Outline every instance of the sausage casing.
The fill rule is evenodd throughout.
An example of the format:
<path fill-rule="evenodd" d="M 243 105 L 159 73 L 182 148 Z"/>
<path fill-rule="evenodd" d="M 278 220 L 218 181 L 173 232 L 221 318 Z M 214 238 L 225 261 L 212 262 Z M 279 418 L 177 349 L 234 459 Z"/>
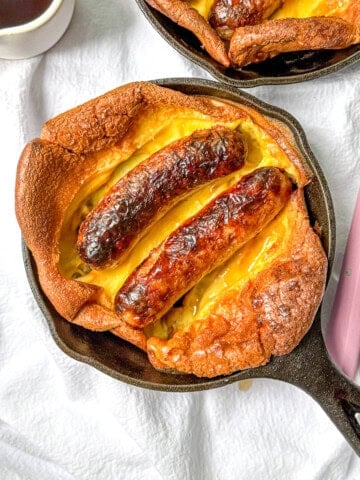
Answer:
<path fill-rule="evenodd" d="M 289 177 L 280 170 L 274 167 L 259 169 L 245 176 L 231 188 L 214 199 L 196 215 L 187 221 L 170 235 L 162 244 L 151 252 L 149 256 L 130 276 L 117 294 L 115 300 L 115 308 L 118 315 L 125 321 L 138 328 L 144 327 L 159 318 L 187 291 L 191 288 L 204 276 L 226 260 L 239 248 L 258 233 L 274 218 L 290 198 L 292 187 Z"/>
<path fill-rule="evenodd" d="M 83 261 L 95 269 L 105 268 L 118 262 L 123 254 L 145 233 L 147 228 L 162 216 L 179 200 L 194 189 L 210 181 L 232 173 L 243 166 L 246 154 L 246 147 L 239 132 L 222 127 L 215 127 L 208 130 L 199 130 L 189 136 L 176 141 L 149 157 L 117 182 L 94 210 L 93 209 L 80 226 L 77 246 L 79 254 Z"/>
<path fill-rule="evenodd" d="M 261 23 L 271 15 L 276 9 L 280 7 L 284 0 L 215 0 L 211 9 L 209 18 L 209 22 L 213 28 L 217 29 L 219 35 L 226 38 L 230 37 L 234 30 L 239 27 L 247 25 L 255 25 Z"/>

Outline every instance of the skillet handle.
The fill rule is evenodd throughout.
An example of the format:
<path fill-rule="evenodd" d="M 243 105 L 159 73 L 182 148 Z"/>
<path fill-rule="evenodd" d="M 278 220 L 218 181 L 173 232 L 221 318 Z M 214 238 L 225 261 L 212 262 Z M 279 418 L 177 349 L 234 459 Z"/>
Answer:
<path fill-rule="evenodd" d="M 350 444 L 359 457 L 360 455 L 360 390 L 339 373 L 328 358 L 325 350 L 320 360 L 318 356 L 317 364 L 313 365 L 310 377 L 307 377 L 306 372 L 302 374 L 298 374 L 297 378 L 291 379 L 291 383 L 297 384 L 317 401 L 326 413 Z"/>
<path fill-rule="evenodd" d="M 320 319 L 318 315 L 311 329 L 296 349 L 291 354 L 275 358 L 274 367 L 266 376 L 285 381 L 299 387 L 305 391 L 317 401 L 356 452 L 360 457 L 360 389 L 354 385 L 338 372 L 330 360 L 326 350 L 321 331 Z"/>

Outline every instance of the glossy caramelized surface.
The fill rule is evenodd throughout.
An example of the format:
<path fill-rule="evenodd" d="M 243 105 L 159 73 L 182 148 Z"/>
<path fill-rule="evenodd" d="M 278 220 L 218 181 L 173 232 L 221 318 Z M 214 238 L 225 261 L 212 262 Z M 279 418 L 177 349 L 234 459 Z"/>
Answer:
<path fill-rule="evenodd" d="M 130 133 L 124 137 L 120 144 L 92 155 L 100 156 L 102 167 L 92 179 L 82 187 L 66 212 L 63 224 L 60 241 L 60 272 L 66 277 L 102 287 L 98 300 L 100 304 L 113 309 L 115 295 L 124 282 L 140 263 L 181 224 L 199 211 L 216 196 L 239 180 L 242 176 L 259 167 L 274 166 L 285 169 L 294 182 L 298 184 L 298 171 L 278 143 L 250 116 L 225 123 L 195 111 L 165 107 L 151 110 L 137 119 Z M 244 167 L 236 172 L 202 187 L 177 204 L 146 233 L 131 250 L 123 262 L 118 266 L 99 271 L 90 269 L 86 264 L 82 263 L 76 251 L 77 233 L 81 222 L 92 208 L 99 202 L 114 183 L 142 161 L 171 142 L 188 135 L 196 130 L 210 128 L 216 125 L 223 125 L 229 128 L 239 129 L 248 146 L 248 155 Z M 291 224 L 295 211 L 288 207 L 253 241 L 237 253 L 225 264 L 209 275 L 188 293 L 185 299 L 183 308 L 174 308 L 165 319 L 146 329 L 146 335 L 167 338 L 170 333 L 205 316 L 214 299 L 221 295 L 230 288 L 238 289 L 244 280 L 265 267 L 286 248 L 286 242 L 291 234 Z"/>
<path fill-rule="evenodd" d="M 174 308 L 164 317 L 145 329 L 146 335 L 167 339 L 180 329 L 186 331 L 190 325 L 197 321 L 201 323 L 201 319 L 206 319 L 216 303 L 220 304 L 227 296 L 235 295 L 242 290 L 246 283 L 255 278 L 258 273 L 270 267 L 272 263 L 287 252 L 291 235 L 295 233 L 295 226 L 298 213 L 297 206 L 294 202 L 289 202 L 276 218 L 254 239 L 249 242 L 224 264 L 202 279 L 184 298 L 182 306 Z"/>

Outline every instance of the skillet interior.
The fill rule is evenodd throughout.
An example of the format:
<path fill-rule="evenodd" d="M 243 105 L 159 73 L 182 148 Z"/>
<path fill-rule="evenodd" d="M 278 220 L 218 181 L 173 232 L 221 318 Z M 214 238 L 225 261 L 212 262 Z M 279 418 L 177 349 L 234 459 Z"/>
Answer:
<path fill-rule="evenodd" d="M 43 293 L 39 285 L 35 263 L 25 245 L 23 245 L 24 262 L 29 281 L 35 297 L 47 321 L 54 340 L 63 351 L 75 359 L 89 364 L 111 376 L 128 383 L 148 388 L 167 391 L 194 391 L 222 386 L 237 380 L 254 376 L 271 376 L 271 369 L 277 368 L 283 361 L 290 360 L 291 355 L 275 358 L 266 366 L 240 372 L 228 376 L 211 379 L 198 378 L 191 375 L 175 375 L 157 372 L 149 363 L 146 355 L 135 347 L 108 333 L 95 333 L 65 321 L 54 309 Z M 179 90 L 187 94 L 208 95 L 242 103 L 257 108 L 261 113 L 283 122 L 290 128 L 306 163 L 313 173 L 314 179 L 306 189 L 306 199 L 312 225 L 316 222 L 321 227 L 323 244 L 329 260 L 329 273 L 332 265 L 335 245 L 335 224 L 333 206 L 327 185 L 321 170 L 306 141 L 304 133 L 297 121 L 284 111 L 266 104 L 249 95 L 228 87 L 222 87 L 214 82 L 192 79 L 170 79 L 155 81 L 159 85 Z M 302 348 L 302 341 L 293 353 Z M 314 322 L 320 323 L 318 314 Z"/>

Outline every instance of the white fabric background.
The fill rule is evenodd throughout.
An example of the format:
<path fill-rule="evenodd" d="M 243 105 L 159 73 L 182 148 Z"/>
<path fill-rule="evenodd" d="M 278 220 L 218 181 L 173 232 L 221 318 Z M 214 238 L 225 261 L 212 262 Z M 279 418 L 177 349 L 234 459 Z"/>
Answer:
<path fill-rule="evenodd" d="M 78 0 L 73 20 L 67 33 L 56 46 L 44 55 L 21 61 L 0 61 L 0 126 L 1 146 L 0 203 L 1 207 L 0 294 L 0 479 L 43 480 L 182 479 L 323 480 L 360 480 L 360 461 L 318 405 L 298 389 L 283 383 L 257 379 L 249 391 L 241 392 L 236 384 L 218 390 L 189 394 L 170 394 L 148 391 L 123 384 L 85 365 L 68 358 L 54 343 L 27 284 L 21 258 L 19 230 L 14 215 L 13 196 L 16 163 L 24 144 L 38 134 L 42 123 L 56 114 L 129 81 L 181 76 L 208 77 L 206 73 L 179 55 L 148 24 L 133 1 L 115 0 Z M 343 248 L 360 179 L 360 86 L 359 65 L 321 79 L 297 85 L 260 87 L 249 91 L 261 99 L 287 109 L 301 122 L 331 187 L 336 208 L 339 251 Z"/>

